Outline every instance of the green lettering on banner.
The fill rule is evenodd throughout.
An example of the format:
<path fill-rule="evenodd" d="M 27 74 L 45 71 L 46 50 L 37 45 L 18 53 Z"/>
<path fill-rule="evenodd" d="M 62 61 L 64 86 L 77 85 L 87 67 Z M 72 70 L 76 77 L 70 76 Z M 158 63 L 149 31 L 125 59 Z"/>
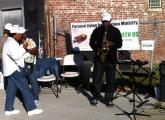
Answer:
<path fill-rule="evenodd" d="M 128 37 L 131 37 L 131 33 L 129 31 L 128 33 Z"/>
<path fill-rule="evenodd" d="M 138 32 L 123 32 L 121 33 L 122 37 L 138 37 Z"/>
<path fill-rule="evenodd" d="M 122 37 L 128 37 L 128 33 L 130 32 L 122 32 Z"/>
<path fill-rule="evenodd" d="M 132 37 L 138 37 L 138 32 L 132 32 Z"/>

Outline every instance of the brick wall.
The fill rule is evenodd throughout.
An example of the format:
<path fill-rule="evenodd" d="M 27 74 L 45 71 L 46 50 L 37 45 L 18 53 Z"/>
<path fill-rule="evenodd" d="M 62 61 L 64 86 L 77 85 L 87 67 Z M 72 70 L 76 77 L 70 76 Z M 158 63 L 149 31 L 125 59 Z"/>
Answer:
<path fill-rule="evenodd" d="M 99 21 L 100 19 L 100 14 L 105 10 L 111 13 L 114 20 L 115 19 L 116 19 L 139 18 L 142 22 L 146 17 L 146 12 L 147 14 L 147 19 L 144 24 L 140 24 L 140 40 L 148 40 L 153 38 L 153 25 L 152 21 L 153 21 L 155 17 L 157 21 L 165 20 L 165 10 L 164 8 L 165 6 L 163 2 L 163 6 L 162 11 L 148 11 L 148 0 L 47 0 L 47 9 L 48 7 L 46 14 L 49 16 L 50 40 L 53 46 L 51 46 L 52 48 L 48 51 L 48 55 L 51 56 L 55 55 L 58 56 L 63 56 L 68 53 L 67 52 L 66 48 L 67 44 L 67 41 L 66 41 L 64 36 L 57 36 L 58 41 L 57 43 L 56 52 L 54 52 L 53 27 L 53 16 L 56 16 L 57 30 L 57 32 L 64 34 L 64 32 L 69 33 L 70 33 L 70 25 L 72 22 Z M 165 49 L 163 49 L 165 42 L 164 38 L 165 34 L 165 23 L 158 23 L 157 26 L 155 38 L 157 42 L 154 57 L 156 62 L 160 62 L 161 60 L 165 60 Z M 133 51 L 131 55 L 133 59 L 146 59 L 150 60 L 150 52 L 148 51 Z"/>

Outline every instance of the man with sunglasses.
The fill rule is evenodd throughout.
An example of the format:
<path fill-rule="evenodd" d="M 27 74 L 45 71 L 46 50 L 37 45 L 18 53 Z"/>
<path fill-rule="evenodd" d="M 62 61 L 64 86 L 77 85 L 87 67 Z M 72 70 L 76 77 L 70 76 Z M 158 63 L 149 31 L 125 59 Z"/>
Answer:
<path fill-rule="evenodd" d="M 111 14 L 105 12 L 101 15 L 101 19 L 102 25 L 93 30 L 95 31 L 91 34 L 90 43 L 89 43 L 95 54 L 94 61 L 94 71 L 93 75 L 94 87 L 95 87 L 93 95 L 94 95 L 92 100 L 91 103 L 92 105 L 96 105 L 98 104 L 98 100 L 102 100 L 99 98 L 103 98 L 101 94 L 101 90 L 102 78 L 105 71 L 106 81 L 106 85 L 104 101 L 107 107 L 111 107 L 113 104 L 114 88 L 115 74 L 115 70 L 117 59 L 117 49 L 122 47 L 122 39 L 120 31 L 115 27 L 111 25 Z"/>

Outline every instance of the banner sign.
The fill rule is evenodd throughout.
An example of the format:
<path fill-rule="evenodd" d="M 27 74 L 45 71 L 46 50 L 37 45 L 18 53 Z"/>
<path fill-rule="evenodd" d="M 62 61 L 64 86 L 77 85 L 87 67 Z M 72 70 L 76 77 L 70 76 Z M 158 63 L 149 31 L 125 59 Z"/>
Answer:
<path fill-rule="evenodd" d="M 137 19 L 128 19 L 126 20 L 118 20 L 112 21 L 112 25 L 113 25 L 119 29 L 122 35 L 123 43 L 122 48 L 119 50 L 140 50 L 139 34 L 139 27 L 138 29 L 139 24 L 139 20 Z"/>
<path fill-rule="evenodd" d="M 72 40 L 72 44 L 73 50 L 88 51 L 92 51 L 91 47 L 89 46 L 89 42 L 91 34 L 95 28 L 99 26 L 100 24 L 101 26 L 101 22 L 85 22 L 83 23 L 71 23 L 71 30 Z"/>
<path fill-rule="evenodd" d="M 142 41 L 141 42 L 141 50 L 154 50 L 154 42 L 156 41 L 152 40 L 144 40 Z"/>
<path fill-rule="evenodd" d="M 122 35 L 123 43 L 123 44 L 122 48 L 119 50 L 139 50 L 140 48 L 139 40 L 138 38 L 139 34 L 138 29 L 139 22 L 138 19 L 130 19 L 126 20 L 113 20 L 111 23 L 111 24 L 119 29 Z M 102 24 L 100 23 L 102 22 L 84 22 L 80 23 L 71 23 L 71 27 L 72 43 L 73 50 L 88 51 L 92 51 L 91 47 L 89 46 L 89 42 L 91 34 L 95 28 Z"/>

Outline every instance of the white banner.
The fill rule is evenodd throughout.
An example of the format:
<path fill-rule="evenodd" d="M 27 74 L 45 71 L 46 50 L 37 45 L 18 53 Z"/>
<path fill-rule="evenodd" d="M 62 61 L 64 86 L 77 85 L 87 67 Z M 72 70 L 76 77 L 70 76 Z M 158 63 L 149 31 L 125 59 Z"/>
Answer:
<path fill-rule="evenodd" d="M 138 35 L 139 37 L 138 27 L 139 23 L 138 19 L 129 19 L 127 20 L 114 20 L 111 22 L 113 26 L 117 27 L 120 31 L 122 35 L 123 43 L 123 45 L 121 49 L 119 50 L 139 50 L 140 48 L 139 40 Z M 84 22 L 80 23 L 71 23 L 71 28 L 72 42 L 72 46 L 74 50 L 87 51 L 92 51 L 91 47 L 89 46 L 89 42 L 91 34 L 95 28 L 102 24 L 100 23 L 102 22 Z"/>
<path fill-rule="evenodd" d="M 82 23 L 71 23 L 71 28 L 72 42 L 72 46 L 74 50 L 87 51 L 92 51 L 91 47 L 89 46 L 89 42 L 91 34 L 95 28 L 99 26 L 102 23 L 100 22 L 86 22 Z"/>
<path fill-rule="evenodd" d="M 119 50 L 138 50 L 140 49 L 139 36 L 138 25 L 139 27 L 139 20 L 137 19 L 129 19 L 127 20 L 118 20 L 112 21 L 112 25 L 113 25 L 119 29 L 122 35 L 123 43 L 122 48 Z"/>

